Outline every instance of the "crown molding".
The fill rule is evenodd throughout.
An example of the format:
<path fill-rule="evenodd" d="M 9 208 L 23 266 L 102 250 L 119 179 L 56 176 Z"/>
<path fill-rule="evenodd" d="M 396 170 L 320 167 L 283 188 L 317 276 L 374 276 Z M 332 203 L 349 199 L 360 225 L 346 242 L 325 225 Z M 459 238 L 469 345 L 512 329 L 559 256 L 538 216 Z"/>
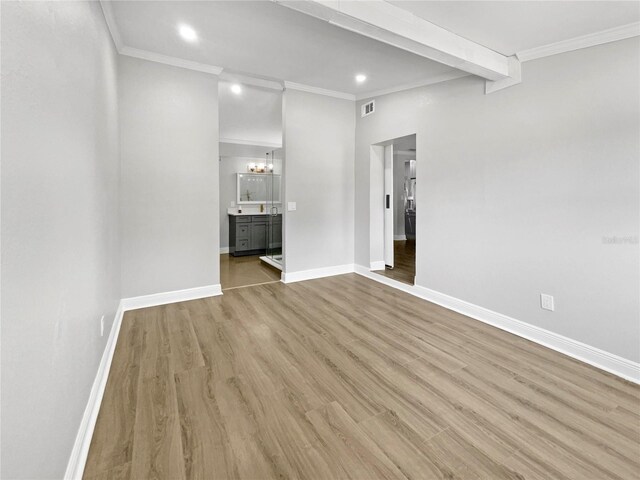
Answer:
<path fill-rule="evenodd" d="M 366 93 L 359 94 L 356 96 L 356 100 L 362 100 L 389 94 L 421 87 L 431 85 L 465 77 L 471 75 L 470 73 L 462 71 L 457 70 L 445 73 L 431 78 L 427 80 L 419 81 L 388 88 Z"/>
<path fill-rule="evenodd" d="M 230 158 L 258 162 L 262 161 L 262 162 L 266 161 L 264 156 L 258 156 L 236 155 L 220 155 L 219 158 L 221 159 L 225 159 Z M 228 251 L 224 253 L 229 253 Z"/>
<path fill-rule="evenodd" d="M 222 79 L 281 91 L 283 88 L 281 82 L 227 72 L 223 72 L 222 67 L 191 61 L 176 57 L 168 56 L 154 52 L 125 46 L 116 23 L 111 0 L 100 0 L 100 4 L 109 31 L 118 53 L 123 55 L 174 66 L 217 75 Z M 522 51 L 515 55 L 520 62 L 524 62 L 638 36 L 640 36 L 640 22 L 633 23 L 601 31 Z M 456 70 L 426 80 L 355 95 L 292 82 L 284 81 L 284 89 L 291 89 L 353 101 L 366 99 L 421 87 L 435 84 L 467 76 L 472 74 L 460 70 Z M 287 1 L 279 1 L 287 7 Z"/>
<path fill-rule="evenodd" d="M 218 75 L 223 71 L 222 67 L 205 64 L 165 55 L 150 51 L 125 46 L 118 52 L 122 55 L 146 60 L 201 72 Z"/>
<path fill-rule="evenodd" d="M 630 24 L 621 26 L 543 46 L 523 51 L 516 54 L 520 62 L 524 62 L 553 55 L 634 37 L 640 35 L 640 22 Z M 358 101 L 389 94 L 444 82 L 455 79 L 471 75 L 471 74 L 461 71 L 455 71 L 437 76 L 425 81 L 416 82 L 380 90 L 356 95 Z M 518 75 L 517 83 L 520 83 L 520 75 Z"/>
<path fill-rule="evenodd" d="M 242 74 L 233 73 L 225 70 L 220 75 L 220 80 L 221 80 L 259 87 L 269 89 L 280 91 L 284 89 L 282 82 L 260 78 Z"/>
<path fill-rule="evenodd" d="M 286 81 L 284 83 L 285 89 L 297 90 L 316 94 L 354 101 L 356 100 L 356 96 L 352 94 L 320 88 L 302 84 Z"/>
<path fill-rule="evenodd" d="M 516 53 L 520 61 L 524 62 L 567 52 L 599 45 L 634 37 L 640 36 L 640 22 L 637 22 L 589 34 L 526 50 Z"/>
<path fill-rule="evenodd" d="M 328 23 L 452 67 L 479 76 L 488 80 L 499 80 L 509 76 L 508 61 L 507 57 L 482 45 L 456 34 L 383 0 L 354 1 L 300 0 L 275 0 L 281 5 L 320 19 Z"/>
<path fill-rule="evenodd" d="M 134 48 L 124 45 L 117 24 L 113 10 L 111 1 L 103 0 L 99 1 L 108 29 L 117 51 L 122 55 L 146 60 L 187 69 L 218 75 L 223 71 L 222 67 L 205 64 L 165 55 L 150 51 Z"/>
<path fill-rule="evenodd" d="M 236 139 L 226 138 L 219 138 L 219 143 L 225 143 L 232 144 L 253 146 L 275 148 L 281 148 L 282 144 L 266 142 L 262 141 L 256 141 Z"/>

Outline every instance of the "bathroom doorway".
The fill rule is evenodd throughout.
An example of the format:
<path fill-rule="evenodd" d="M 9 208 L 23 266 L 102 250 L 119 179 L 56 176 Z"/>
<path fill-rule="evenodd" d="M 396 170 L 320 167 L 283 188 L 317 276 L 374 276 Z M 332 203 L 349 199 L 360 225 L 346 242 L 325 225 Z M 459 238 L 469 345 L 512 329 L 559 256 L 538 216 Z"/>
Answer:
<path fill-rule="evenodd" d="M 372 198 L 377 190 L 382 194 L 382 208 L 375 208 L 376 200 L 372 214 L 377 217 L 378 223 L 372 218 L 372 234 L 383 239 L 373 239 L 371 269 L 375 273 L 406 284 L 414 285 L 416 268 L 416 211 L 417 207 L 416 194 L 417 175 L 416 152 L 416 134 L 398 138 L 372 146 Z M 375 259 L 376 251 L 381 255 L 381 259 Z M 374 243 L 381 247 L 376 249 Z"/>
<path fill-rule="evenodd" d="M 240 156 L 221 155 L 220 167 L 221 223 L 221 242 L 224 246 L 220 253 L 220 278 L 223 291 L 228 289 L 255 285 L 279 281 L 281 277 L 282 239 L 282 209 L 281 204 L 282 160 L 278 150 L 269 149 L 261 159 L 259 154 Z M 229 146 L 221 144 L 221 150 L 226 154 L 229 150 Z M 265 147 L 253 146 L 256 150 Z"/>
<path fill-rule="evenodd" d="M 220 281 L 223 290 L 280 281 L 282 272 L 282 232 L 283 228 L 282 211 L 283 181 L 282 118 L 283 98 L 281 85 L 275 82 L 257 81 L 251 78 L 228 74 L 219 84 L 219 138 L 220 161 L 219 176 L 220 210 Z M 260 113 L 256 114 L 255 105 L 260 105 Z"/>

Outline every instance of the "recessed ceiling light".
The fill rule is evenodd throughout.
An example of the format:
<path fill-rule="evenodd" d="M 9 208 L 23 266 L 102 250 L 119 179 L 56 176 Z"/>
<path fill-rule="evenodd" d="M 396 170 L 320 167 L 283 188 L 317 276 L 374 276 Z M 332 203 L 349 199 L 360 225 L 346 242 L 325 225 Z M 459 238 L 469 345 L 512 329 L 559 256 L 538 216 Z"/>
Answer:
<path fill-rule="evenodd" d="M 242 87 L 238 84 L 234 84 L 231 86 L 231 90 L 233 93 L 238 95 L 242 93 Z"/>
<path fill-rule="evenodd" d="M 198 38 L 196 31 L 191 27 L 187 25 L 180 25 L 179 28 L 179 33 L 182 37 L 185 40 L 191 42 L 195 42 Z"/>
<path fill-rule="evenodd" d="M 357 83 L 362 83 L 367 80 L 367 76 L 363 74 L 357 74 L 355 78 Z"/>

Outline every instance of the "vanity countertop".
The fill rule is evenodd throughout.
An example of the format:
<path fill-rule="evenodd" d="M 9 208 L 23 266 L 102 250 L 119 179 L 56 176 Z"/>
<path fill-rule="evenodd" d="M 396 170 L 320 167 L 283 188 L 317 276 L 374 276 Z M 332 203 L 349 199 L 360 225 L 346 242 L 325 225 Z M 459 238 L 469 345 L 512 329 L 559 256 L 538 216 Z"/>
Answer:
<path fill-rule="evenodd" d="M 240 213 L 236 212 L 228 212 L 228 215 L 233 216 L 253 216 L 268 215 L 268 212 L 244 212 Z"/>

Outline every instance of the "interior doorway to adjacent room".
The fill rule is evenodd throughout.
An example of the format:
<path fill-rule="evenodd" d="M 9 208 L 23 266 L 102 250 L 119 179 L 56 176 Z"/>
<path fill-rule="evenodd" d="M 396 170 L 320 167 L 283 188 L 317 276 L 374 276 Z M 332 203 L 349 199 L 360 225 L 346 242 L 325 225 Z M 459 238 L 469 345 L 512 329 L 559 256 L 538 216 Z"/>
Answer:
<path fill-rule="evenodd" d="M 416 134 L 398 138 L 372 146 L 371 153 L 372 210 L 371 227 L 372 242 L 371 247 L 371 270 L 392 279 L 411 285 L 415 284 L 416 258 L 416 211 L 417 207 L 416 194 Z"/>
<path fill-rule="evenodd" d="M 254 82 L 249 77 L 234 77 L 219 82 L 220 154 L 219 182 L 220 202 L 220 277 L 222 290 L 279 281 L 283 267 L 283 224 L 282 205 L 283 165 L 284 159 L 282 145 L 282 86 L 274 82 Z M 255 105 L 261 105 L 258 113 Z"/>

